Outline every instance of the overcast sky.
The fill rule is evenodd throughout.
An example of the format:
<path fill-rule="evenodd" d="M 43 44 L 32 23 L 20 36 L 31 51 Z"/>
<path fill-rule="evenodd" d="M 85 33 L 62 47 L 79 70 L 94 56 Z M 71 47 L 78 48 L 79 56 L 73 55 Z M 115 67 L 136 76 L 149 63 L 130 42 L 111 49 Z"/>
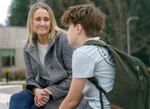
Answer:
<path fill-rule="evenodd" d="M 6 20 L 8 15 L 9 7 L 11 4 L 12 0 L 0 0 L 0 24 L 5 25 L 6 25 Z"/>

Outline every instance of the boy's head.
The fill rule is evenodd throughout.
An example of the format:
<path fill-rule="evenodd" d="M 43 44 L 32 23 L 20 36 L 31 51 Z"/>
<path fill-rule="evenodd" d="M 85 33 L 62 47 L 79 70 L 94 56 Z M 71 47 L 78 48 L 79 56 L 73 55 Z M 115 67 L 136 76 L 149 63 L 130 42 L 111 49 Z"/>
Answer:
<path fill-rule="evenodd" d="M 91 37 L 97 36 L 103 29 L 105 25 L 105 15 L 97 8 L 93 5 L 91 4 L 85 4 L 81 5 L 78 5 L 70 7 L 67 9 L 61 18 L 61 20 L 62 24 L 66 27 L 69 27 L 70 24 L 73 24 L 75 26 L 79 24 L 81 25 L 84 30 L 84 31 L 86 35 L 86 36 Z"/>

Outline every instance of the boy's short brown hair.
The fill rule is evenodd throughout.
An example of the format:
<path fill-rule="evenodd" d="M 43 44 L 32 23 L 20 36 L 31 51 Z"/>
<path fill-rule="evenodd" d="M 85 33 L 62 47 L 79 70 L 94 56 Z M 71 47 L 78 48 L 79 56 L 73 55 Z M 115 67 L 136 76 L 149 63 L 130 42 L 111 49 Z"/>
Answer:
<path fill-rule="evenodd" d="M 70 7 L 67 9 L 61 18 L 61 22 L 63 26 L 68 27 L 70 23 L 71 24 L 75 24 L 73 25 L 80 24 L 81 24 L 84 29 L 85 32 L 87 36 L 88 36 L 92 37 L 96 35 L 103 30 L 103 29 L 105 25 L 105 15 L 97 8 L 92 4 L 81 4 L 83 5 L 78 5 Z"/>

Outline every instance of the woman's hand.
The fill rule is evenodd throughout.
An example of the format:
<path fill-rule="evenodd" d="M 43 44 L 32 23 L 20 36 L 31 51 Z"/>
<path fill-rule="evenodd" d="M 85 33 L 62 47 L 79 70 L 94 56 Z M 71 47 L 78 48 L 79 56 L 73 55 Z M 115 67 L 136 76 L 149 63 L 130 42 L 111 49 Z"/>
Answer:
<path fill-rule="evenodd" d="M 36 88 L 34 91 L 35 96 L 34 99 L 35 105 L 38 107 L 44 106 L 49 100 L 50 98 L 51 93 L 52 94 L 49 90 L 45 88 L 45 89 Z"/>

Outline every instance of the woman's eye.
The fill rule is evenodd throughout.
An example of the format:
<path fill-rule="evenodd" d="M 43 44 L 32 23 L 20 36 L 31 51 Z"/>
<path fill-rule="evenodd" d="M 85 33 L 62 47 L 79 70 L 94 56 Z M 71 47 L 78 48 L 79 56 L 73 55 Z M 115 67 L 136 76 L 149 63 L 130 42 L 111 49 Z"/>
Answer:
<path fill-rule="evenodd" d="M 47 22 L 51 19 L 47 18 L 35 18 L 34 20 L 37 22 L 41 22 L 42 21 Z"/>
<path fill-rule="evenodd" d="M 47 22 L 48 20 L 49 22 L 49 18 L 44 18 L 43 20 Z"/>
<path fill-rule="evenodd" d="M 41 19 L 39 18 L 35 18 L 35 21 L 41 21 Z"/>

